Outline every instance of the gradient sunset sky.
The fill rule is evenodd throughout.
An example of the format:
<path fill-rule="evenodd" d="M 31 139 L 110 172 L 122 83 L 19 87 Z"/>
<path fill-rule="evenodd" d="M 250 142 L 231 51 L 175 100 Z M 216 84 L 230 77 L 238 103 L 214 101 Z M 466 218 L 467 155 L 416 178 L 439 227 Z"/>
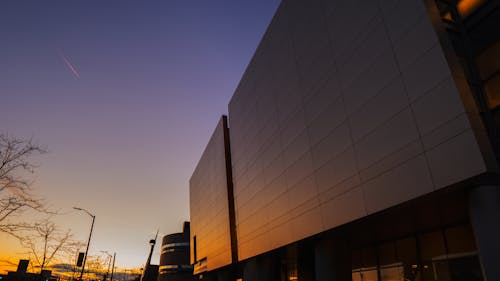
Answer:
<path fill-rule="evenodd" d="M 63 214 L 54 218 L 62 228 L 71 228 L 78 239 L 86 241 L 90 225 L 90 217 L 83 213 L 72 210 L 73 205 L 84 208 L 96 214 L 96 222 L 89 255 L 102 251 L 117 252 L 117 267 L 139 267 L 146 261 L 149 241 L 159 228 L 160 236 L 153 262 L 158 264 L 161 235 L 182 231 L 182 222 L 189 219 L 188 180 L 221 114 L 226 114 L 227 104 L 280 1 L 276 0 L 73 0 L 1 0 L 0 5 L 0 132 L 24 138 L 32 138 L 49 149 L 49 153 L 34 159 L 40 165 L 34 176 L 34 186 L 37 193 Z M 0 258 L 25 258 L 16 241 L 0 234 Z"/>

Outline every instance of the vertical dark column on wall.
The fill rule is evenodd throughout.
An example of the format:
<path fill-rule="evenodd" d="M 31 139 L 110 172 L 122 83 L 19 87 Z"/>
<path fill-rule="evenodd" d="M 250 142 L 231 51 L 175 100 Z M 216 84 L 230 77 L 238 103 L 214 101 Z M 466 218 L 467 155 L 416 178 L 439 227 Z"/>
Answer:
<path fill-rule="evenodd" d="M 256 257 L 254 257 L 249 259 L 244 262 L 242 270 L 243 274 L 243 280 L 248 281 L 259 281 L 258 278 L 258 274 L 259 268 Z"/>
<path fill-rule="evenodd" d="M 238 246 L 237 242 L 235 214 L 234 197 L 233 185 L 232 166 L 231 156 L 230 141 L 228 123 L 227 116 L 223 115 L 222 117 L 224 134 L 225 158 L 226 168 L 227 192 L 228 198 L 229 222 L 230 232 L 231 246 L 231 250 L 232 268 L 235 280 L 238 274 L 238 267 L 237 269 L 238 261 Z"/>
<path fill-rule="evenodd" d="M 311 281 L 316 281 L 315 272 L 315 246 L 313 241 L 304 241 L 298 245 L 297 266 L 297 270 L 298 280 Z"/>
<path fill-rule="evenodd" d="M 471 190 L 470 197 L 470 211 L 471 221 L 479 250 L 479 256 L 481 261 L 483 272 L 487 281 L 494 280 L 500 280 L 500 269 L 498 265 L 500 258 L 500 245 L 499 241 L 500 235 L 500 186 L 492 185 L 479 186 Z"/>
<path fill-rule="evenodd" d="M 351 252 L 346 241 L 338 239 L 335 241 L 331 238 L 325 237 L 315 242 L 315 273 L 316 281 L 343 280 L 350 280 L 352 276 L 351 271 Z"/>
<path fill-rule="evenodd" d="M 258 258 L 257 281 L 273 281 L 280 280 L 280 258 L 279 254 L 275 252 L 271 252 Z"/>

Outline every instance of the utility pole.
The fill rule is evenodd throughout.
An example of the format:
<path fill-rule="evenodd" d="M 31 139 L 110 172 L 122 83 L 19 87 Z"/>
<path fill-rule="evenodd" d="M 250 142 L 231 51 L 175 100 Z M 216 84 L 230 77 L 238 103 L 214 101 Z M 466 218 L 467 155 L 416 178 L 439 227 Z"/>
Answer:
<path fill-rule="evenodd" d="M 80 275 L 79 280 L 82 280 L 85 266 L 88 253 L 88 251 L 90 243 L 93 230 L 95 220 L 95 216 L 85 209 L 77 207 L 73 207 L 73 209 L 85 212 L 86 213 L 90 216 L 92 217 L 92 222 L 88 240 L 86 248 L 85 256 L 84 257 L 81 271 Z"/>
<path fill-rule="evenodd" d="M 114 252 L 113 259 L 112 268 L 110 281 L 113 281 L 114 272 L 115 266 L 116 252 Z"/>

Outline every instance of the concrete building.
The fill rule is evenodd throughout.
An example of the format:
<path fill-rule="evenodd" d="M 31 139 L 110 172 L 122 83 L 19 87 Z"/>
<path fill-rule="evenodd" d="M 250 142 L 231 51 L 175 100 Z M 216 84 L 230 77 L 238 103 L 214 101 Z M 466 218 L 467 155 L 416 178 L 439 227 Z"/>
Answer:
<path fill-rule="evenodd" d="M 189 222 L 184 222 L 183 228 L 183 232 L 170 234 L 163 237 L 160 259 L 158 281 L 189 281 L 194 280 L 193 273 L 193 267 L 190 263 L 190 226 Z"/>
<path fill-rule="evenodd" d="M 386 0 L 283 0 L 280 5 L 229 103 L 229 115 L 219 122 L 190 180 L 191 230 L 191 259 L 198 277 L 205 280 L 459 280 L 500 280 L 500 267 L 496 266 L 500 257 L 500 199 L 498 169 L 499 150 L 500 60 L 500 1 L 466 0 L 457 1 L 425 0 L 390 1 Z"/>

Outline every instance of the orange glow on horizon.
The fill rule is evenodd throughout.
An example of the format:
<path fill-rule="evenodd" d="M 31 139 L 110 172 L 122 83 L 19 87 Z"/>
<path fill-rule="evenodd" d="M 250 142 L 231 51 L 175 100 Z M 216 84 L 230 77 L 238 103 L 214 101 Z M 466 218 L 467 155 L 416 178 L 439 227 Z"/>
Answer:
<path fill-rule="evenodd" d="M 5 257 L 1 256 L 0 259 L 0 274 L 8 274 L 8 272 L 16 272 L 19 260 L 24 258 Z M 77 271 L 66 270 L 62 270 L 52 266 L 49 266 L 45 269 L 52 270 L 53 275 L 61 277 L 65 280 L 74 279 L 79 273 L 79 267 Z M 142 269 L 138 268 L 121 268 L 115 267 L 115 274 L 126 274 L 130 276 L 136 275 L 140 275 Z M 93 272 L 88 272 L 86 267 L 85 279 L 100 279 L 107 270 L 107 268 L 101 268 Z M 35 266 L 30 262 L 27 272 L 30 273 L 39 273 L 39 268 Z"/>
<path fill-rule="evenodd" d="M 19 261 L 19 259 L 15 259 L 9 258 L 0 257 L 0 274 L 7 274 L 9 270 L 10 271 L 16 271 L 17 269 L 17 265 Z"/>

